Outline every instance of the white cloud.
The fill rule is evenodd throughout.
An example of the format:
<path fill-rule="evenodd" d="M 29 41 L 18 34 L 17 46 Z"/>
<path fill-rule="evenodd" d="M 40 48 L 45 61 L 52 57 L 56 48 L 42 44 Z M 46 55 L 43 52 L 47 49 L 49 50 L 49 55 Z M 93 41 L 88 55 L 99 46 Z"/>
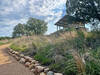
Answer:
<path fill-rule="evenodd" d="M 12 12 L 18 11 L 16 12 L 23 10 L 21 9 L 25 9 L 24 8 L 27 3 L 27 0 L 3 0 L 2 2 L 3 6 L 0 6 L 1 7 L 2 7 L 0 11 L 0 15 L 7 15 L 11 13 Z M 0 0 L 0 2 L 1 2 L 1 1 Z"/>
<path fill-rule="evenodd" d="M 23 18 L 19 20 L 12 20 L 12 21 L 8 19 L 3 20 L 5 21 L 0 22 L 0 25 L 3 25 L 1 29 L 0 27 L 0 36 L 6 36 L 4 35 L 8 36 L 11 36 L 13 31 L 13 29 L 15 26 L 16 25 L 19 23 L 23 23 L 22 24 L 26 22 L 28 19 L 27 18 Z M 4 26 L 4 27 L 3 28 L 3 26 Z"/>
<path fill-rule="evenodd" d="M 50 30 L 53 26 L 52 25 L 59 20 L 62 16 L 64 8 L 64 6 L 66 2 L 66 0 L 0 0 L 0 25 L 4 25 L 8 27 L 2 28 L 0 28 L 0 35 L 4 33 L 3 32 L 5 33 L 5 29 L 7 32 L 8 30 L 10 35 L 12 31 L 14 26 L 18 24 L 19 23 L 25 23 L 28 19 L 29 17 L 33 17 L 43 19 L 47 22 L 49 22 L 49 23 L 48 27 L 50 28 L 49 31 L 50 33 Z"/>
<path fill-rule="evenodd" d="M 46 21 L 52 20 L 56 17 L 54 16 L 58 16 L 61 17 L 62 13 L 61 15 L 62 12 L 60 10 L 60 15 L 59 12 L 55 12 L 56 9 L 60 9 L 61 10 L 63 5 L 66 3 L 66 0 L 30 0 L 29 2 L 30 6 L 29 6 L 31 14 L 34 14 L 40 16 L 45 16 L 46 17 Z M 52 18 L 49 17 L 50 15 L 51 17 Z"/>
<path fill-rule="evenodd" d="M 27 5 L 27 0 L 14 0 L 12 3 L 14 9 L 15 7 L 15 11 L 17 9 L 18 10 L 24 7 L 25 7 L 26 3 Z"/>
<path fill-rule="evenodd" d="M 14 9 L 9 7 L 5 7 L 1 10 L 0 11 L 0 15 L 6 15 L 10 14 L 10 12 L 14 11 L 12 10 Z"/>
<path fill-rule="evenodd" d="M 19 23 L 23 23 L 21 24 L 25 23 L 27 23 L 25 22 L 29 19 L 27 18 L 22 18 L 19 20 L 12 20 L 12 21 L 9 19 L 4 19 L 1 23 L 0 21 L 0 25 L 13 26 L 17 25 Z"/>

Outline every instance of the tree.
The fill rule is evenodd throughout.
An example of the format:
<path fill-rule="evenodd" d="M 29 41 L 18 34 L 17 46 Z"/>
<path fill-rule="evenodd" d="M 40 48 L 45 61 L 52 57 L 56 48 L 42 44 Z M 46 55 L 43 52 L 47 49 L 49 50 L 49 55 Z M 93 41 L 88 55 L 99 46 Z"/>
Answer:
<path fill-rule="evenodd" d="M 18 24 L 14 27 L 13 36 L 14 37 L 19 37 L 24 35 L 25 33 L 25 28 L 23 24 L 20 23 Z"/>
<path fill-rule="evenodd" d="M 35 35 L 44 34 L 47 30 L 47 23 L 45 21 L 33 18 L 29 18 L 29 19 L 26 24 L 22 24 L 20 23 L 14 27 L 13 36 L 14 37 L 19 37 L 24 35 L 29 36 L 33 35 L 34 33 Z"/>
<path fill-rule="evenodd" d="M 96 19 L 100 21 L 100 0 L 67 0 L 66 6 L 67 8 L 67 14 L 72 15 L 73 15 L 78 18 L 83 19 L 87 21 L 91 21 L 89 20 L 94 19 L 92 20 Z"/>
<path fill-rule="evenodd" d="M 29 20 L 27 22 L 26 26 L 26 30 L 31 34 L 37 34 L 35 35 L 44 34 L 47 30 L 47 23 L 44 21 L 37 19 L 33 18 L 29 18 Z"/>

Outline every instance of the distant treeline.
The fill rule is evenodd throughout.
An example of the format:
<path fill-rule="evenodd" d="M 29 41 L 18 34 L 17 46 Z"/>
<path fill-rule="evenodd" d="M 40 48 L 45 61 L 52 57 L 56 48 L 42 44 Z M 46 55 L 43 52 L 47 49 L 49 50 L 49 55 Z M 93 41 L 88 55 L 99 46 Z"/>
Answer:
<path fill-rule="evenodd" d="M 11 39 L 13 37 L 0 37 L 0 40 Z"/>

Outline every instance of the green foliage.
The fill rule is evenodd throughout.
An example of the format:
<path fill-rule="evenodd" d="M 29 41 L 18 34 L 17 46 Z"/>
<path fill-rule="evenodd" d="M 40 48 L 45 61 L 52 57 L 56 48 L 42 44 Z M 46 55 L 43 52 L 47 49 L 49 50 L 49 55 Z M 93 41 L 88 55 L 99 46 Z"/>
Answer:
<path fill-rule="evenodd" d="M 25 28 L 23 24 L 19 23 L 19 24 L 15 26 L 13 33 L 13 37 L 19 37 L 24 35 L 25 33 Z"/>
<path fill-rule="evenodd" d="M 6 44 L 4 42 L 0 42 L 0 45 Z"/>
<path fill-rule="evenodd" d="M 86 71 L 87 75 L 100 75 L 100 62 L 91 61 L 89 62 L 90 61 L 86 62 Z"/>
<path fill-rule="evenodd" d="M 49 66 L 47 65 L 51 64 L 52 61 L 51 58 L 47 58 L 45 55 L 41 54 L 37 54 L 33 57 L 37 60 L 40 61 L 41 64 L 44 65 Z"/>
<path fill-rule="evenodd" d="M 72 55 L 71 55 L 69 51 L 66 53 L 64 53 L 63 49 L 62 45 L 63 47 L 63 43 L 59 44 L 55 44 L 55 45 L 48 44 L 48 45 L 44 47 L 39 50 L 38 51 L 34 57 L 35 59 L 39 61 L 44 65 L 49 66 L 50 69 L 56 72 L 63 72 L 65 74 L 70 74 L 75 75 L 77 72 L 77 68 L 74 60 Z"/>
<path fill-rule="evenodd" d="M 69 15 L 74 14 L 75 17 L 79 19 L 83 19 L 87 22 L 91 21 L 89 20 L 92 19 L 98 19 L 100 22 L 100 15 L 98 10 L 100 10 L 100 5 L 99 7 L 100 3 L 100 0 L 67 0 L 66 4 L 67 10 L 67 14 Z M 97 6 L 96 7 L 96 5 L 97 5 Z"/>
<path fill-rule="evenodd" d="M 59 62 L 53 63 L 49 66 L 50 69 L 56 72 L 60 72 L 64 74 L 64 75 L 68 74 L 68 75 L 72 74 L 70 75 L 77 75 L 78 71 L 77 73 L 77 69 L 76 65 L 72 59 L 67 59 L 69 60 L 65 61 L 61 62 L 63 61 Z"/>
<path fill-rule="evenodd" d="M 0 45 L 2 45 L 10 43 L 11 41 L 6 39 L 6 41 L 4 40 L 0 41 Z M 4 39 L 4 38 L 3 37 L 3 39 Z"/>
<path fill-rule="evenodd" d="M 50 45 L 46 46 L 45 48 L 41 48 L 40 51 L 39 49 L 37 53 L 34 57 L 35 59 L 39 61 L 43 64 L 45 65 L 49 65 L 52 61 L 52 59 L 48 56 L 49 52 L 49 50 L 53 47 Z"/>
<path fill-rule="evenodd" d="M 0 40 L 4 40 L 11 39 L 11 37 L 0 37 Z"/>
<path fill-rule="evenodd" d="M 47 23 L 44 21 L 37 19 L 33 18 L 29 18 L 28 22 L 27 20 L 26 28 L 28 32 L 31 32 L 37 35 L 40 34 L 44 34 L 47 30 Z"/>
<path fill-rule="evenodd" d="M 44 34 L 47 30 L 47 23 L 45 21 L 33 18 L 29 18 L 29 19 L 26 24 L 22 24 L 20 23 L 14 27 L 13 36 L 14 37 L 19 37 L 25 35 L 26 36 L 30 36 L 36 34 L 37 35 Z"/>
<path fill-rule="evenodd" d="M 37 36 L 25 38 L 25 36 L 22 40 L 21 37 L 19 41 L 15 41 L 18 43 L 14 43 L 11 47 L 13 49 L 18 51 L 23 52 L 28 55 L 33 57 L 41 63 L 42 65 L 47 66 L 52 70 L 55 72 L 63 73 L 64 75 L 68 74 L 69 75 L 100 75 L 100 68 L 99 70 L 100 64 L 99 65 L 100 61 L 100 42 L 99 33 L 89 32 L 86 36 L 83 32 L 79 31 L 77 32 L 77 36 L 72 38 L 73 39 L 65 39 L 61 38 L 49 37 L 51 38 L 40 36 L 42 37 Z M 85 65 L 82 60 L 84 57 Z M 53 38 L 53 42 L 51 39 Z"/>
<path fill-rule="evenodd" d="M 89 48 L 90 47 L 94 49 L 100 46 L 100 32 L 93 32 L 89 33 L 88 37 L 86 39 L 86 44 Z"/>
<path fill-rule="evenodd" d="M 79 52 L 84 52 L 86 45 L 85 44 L 86 40 L 85 42 L 85 36 L 83 32 L 81 31 L 77 31 L 77 37 L 76 37 L 71 40 L 69 40 L 70 46 L 71 47 L 72 45 L 72 49 L 73 48 Z"/>
<path fill-rule="evenodd" d="M 16 51 L 22 52 L 26 50 L 26 46 L 24 45 L 21 47 L 20 47 L 16 45 L 13 44 L 9 47 L 12 49 Z"/>

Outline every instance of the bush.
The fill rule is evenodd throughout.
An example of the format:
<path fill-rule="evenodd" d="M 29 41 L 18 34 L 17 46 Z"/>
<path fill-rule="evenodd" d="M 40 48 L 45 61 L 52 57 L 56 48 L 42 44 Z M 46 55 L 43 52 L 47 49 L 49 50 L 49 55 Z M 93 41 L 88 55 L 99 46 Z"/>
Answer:
<path fill-rule="evenodd" d="M 26 50 L 26 46 L 24 45 L 21 47 L 20 47 L 16 45 L 13 44 L 9 47 L 12 49 L 16 51 L 23 52 Z"/>
<path fill-rule="evenodd" d="M 51 64 L 52 60 L 51 58 L 48 58 L 42 54 L 37 54 L 33 57 L 37 60 L 41 62 L 40 63 L 43 65 L 46 65 L 47 66 Z"/>
<path fill-rule="evenodd" d="M 6 44 L 4 42 L 0 42 L 0 45 Z"/>
<path fill-rule="evenodd" d="M 86 62 L 86 74 L 89 75 L 100 75 L 100 62 L 91 61 L 89 62 L 90 61 Z"/>
<path fill-rule="evenodd" d="M 44 65 L 50 65 L 51 62 L 52 64 L 52 58 L 51 58 L 47 55 L 49 55 L 49 52 L 52 47 L 51 45 L 47 45 L 47 46 L 42 48 L 38 50 L 36 56 L 35 54 L 34 58 L 39 61 Z"/>
<path fill-rule="evenodd" d="M 0 41 L 1 40 L 11 39 L 11 37 L 0 37 Z"/>

